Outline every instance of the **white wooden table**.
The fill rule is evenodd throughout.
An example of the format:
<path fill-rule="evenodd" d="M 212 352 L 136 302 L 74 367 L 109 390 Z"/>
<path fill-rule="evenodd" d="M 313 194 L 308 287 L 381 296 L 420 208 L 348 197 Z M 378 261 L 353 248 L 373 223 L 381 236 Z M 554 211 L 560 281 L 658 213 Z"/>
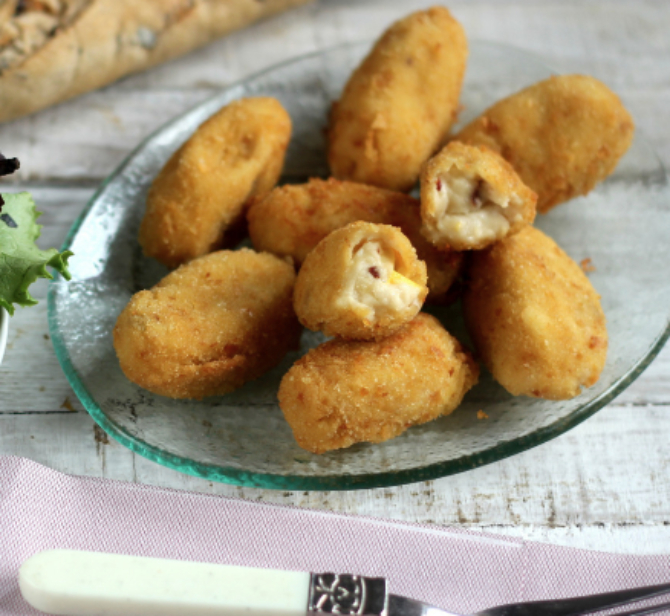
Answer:
<path fill-rule="evenodd" d="M 18 311 L 11 321 L 8 351 L 0 370 L 0 453 L 25 456 L 62 471 L 285 504 L 487 530 L 580 547 L 637 553 L 670 552 L 670 348 L 666 349 L 634 385 L 594 417 L 550 443 L 480 469 L 438 480 L 392 488 L 349 492 L 281 492 L 214 484 L 166 469 L 128 451 L 97 428 L 74 395 L 54 355 L 47 328 L 46 284 L 42 281 L 33 288 L 40 305 Z M 423 0 L 321 0 L 235 34 L 189 56 L 23 120 L 0 126 L 0 152 L 21 158 L 20 176 L 3 183 L 3 190 L 30 189 L 44 214 L 41 246 L 59 246 L 96 187 L 146 134 L 218 89 L 281 60 L 346 41 L 373 38 L 390 22 L 409 12 L 432 4 Z M 620 94 L 667 167 L 670 156 L 670 2 L 648 0 L 456 0 L 449 5 L 472 39 L 484 39 L 513 45 L 539 55 L 560 72 L 587 72 L 601 79 Z"/>

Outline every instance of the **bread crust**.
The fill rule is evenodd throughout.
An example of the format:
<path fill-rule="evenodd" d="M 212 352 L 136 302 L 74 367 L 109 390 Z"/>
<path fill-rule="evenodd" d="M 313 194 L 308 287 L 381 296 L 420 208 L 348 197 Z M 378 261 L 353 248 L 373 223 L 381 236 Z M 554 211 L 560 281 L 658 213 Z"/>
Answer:
<path fill-rule="evenodd" d="M 36 50 L 20 62 L 0 73 L 0 122 L 9 121 L 106 85 L 126 75 L 141 71 L 186 53 L 234 30 L 244 27 L 257 20 L 310 0 L 165 0 L 92 0 L 71 23 L 64 24 Z"/>

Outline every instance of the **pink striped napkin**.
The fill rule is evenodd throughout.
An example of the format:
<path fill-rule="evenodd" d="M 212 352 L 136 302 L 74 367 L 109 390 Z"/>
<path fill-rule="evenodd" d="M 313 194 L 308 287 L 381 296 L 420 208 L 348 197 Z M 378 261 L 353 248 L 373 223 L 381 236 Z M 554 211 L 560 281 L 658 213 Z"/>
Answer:
<path fill-rule="evenodd" d="M 461 614 L 508 602 L 583 594 L 670 581 L 670 556 L 636 556 L 599 553 L 523 541 L 495 535 L 262 504 L 221 497 L 175 491 L 113 481 L 65 475 L 19 457 L 0 457 L 0 615 L 20 616 L 38 613 L 23 601 L 17 585 L 17 570 L 23 561 L 36 552 L 53 548 L 80 549 L 208 562 L 295 570 L 348 572 L 388 578 L 392 592 L 419 599 Z"/>

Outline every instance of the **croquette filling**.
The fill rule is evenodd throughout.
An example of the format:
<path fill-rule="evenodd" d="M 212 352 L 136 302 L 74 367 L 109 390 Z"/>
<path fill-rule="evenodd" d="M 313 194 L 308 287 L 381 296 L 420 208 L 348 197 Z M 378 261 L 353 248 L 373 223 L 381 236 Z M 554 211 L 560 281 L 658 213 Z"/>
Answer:
<path fill-rule="evenodd" d="M 347 279 L 347 284 L 342 297 L 348 302 L 352 303 L 366 312 L 366 318 L 372 320 L 413 307 L 419 310 L 421 303 L 420 299 L 422 287 L 396 271 L 395 252 L 376 241 L 367 241 L 354 251 Z"/>
<path fill-rule="evenodd" d="M 470 244 L 500 239 L 506 235 L 512 223 L 520 219 L 522 214 L 509 195 L 499 192 L 477 175 L 452 167 L 449 171 L 438 176 L 435 182 L 435 225 L 432 231 L 434 239 Z"/>

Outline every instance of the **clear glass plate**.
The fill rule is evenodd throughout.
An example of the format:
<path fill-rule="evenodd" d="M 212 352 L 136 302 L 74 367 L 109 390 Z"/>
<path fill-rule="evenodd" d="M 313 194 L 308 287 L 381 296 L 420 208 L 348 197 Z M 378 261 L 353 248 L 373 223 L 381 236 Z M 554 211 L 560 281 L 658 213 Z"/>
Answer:
<path fill-rule="evenodd" d="M 129 382 L 122 374 L 113 349 L 111 332 L 117 317 L 133 293 L 154 283 L 167 272 L 158 264 L 143 257 L 136 239 L 147 187 L 170 155 L 204 119 L 233 99 L 266 94 L 278 98 L 293 117 L 294 134 L 287 156 L 284 182 L 327 175 L 323 131 L 331 102 L 339 96 L 343 84 L 370 46 L 363 42 L 309 55 L 278 66 L 232 86 L 163 127 L 139 146 L 101 187 L 70 232 L 63 249 L 74 250 L 69 284 L 58 276 L 49 286 L 49 321 L 56 352 L 69 381 L 89 413 L 107 433 L 137 453 L 176 470 L 212 480 L 248 486 L 283 489 L 356 489 L 415 482 L 463 471 L 509 456 L 554 438 L 590 416 L 628 386 L 654 358 L 669 335 L 670 279 L 666 274 L 670 255 L 670 214 L 666 174 L 655 154 L 639 134 L 614 175 L 588 196 L 562 205 L 536 222 L 577 261 L 590 258 L 596 269 L 589 277 L 601 295 L 611 337 L 607 365 L 598 383 L 575 399 L 557 402 L 510 396 L 486 374 L 452 415 L 412 429 L 394 440 L 375 445 L 365 444 L 317 456 L 298 448 L 275 400 L 280 377 L 300 354 L 291 354 L 276 370 L 228 395 L 199 402 L 172 400 L 151 394 Z M 515 49 L 487 43 L 473 43 L 464 88 L 462 122 L 468 121 L 498 99 L 546 77 L 552 72 L 537 59 Z M 465 337 L 457 306 L 436 312 L 455 335 Z M 302 352 L 319 341 L 319 335 L 305 333 Z M 489 419 L 478 420 L 477 410 L 484 410 Z"/>

